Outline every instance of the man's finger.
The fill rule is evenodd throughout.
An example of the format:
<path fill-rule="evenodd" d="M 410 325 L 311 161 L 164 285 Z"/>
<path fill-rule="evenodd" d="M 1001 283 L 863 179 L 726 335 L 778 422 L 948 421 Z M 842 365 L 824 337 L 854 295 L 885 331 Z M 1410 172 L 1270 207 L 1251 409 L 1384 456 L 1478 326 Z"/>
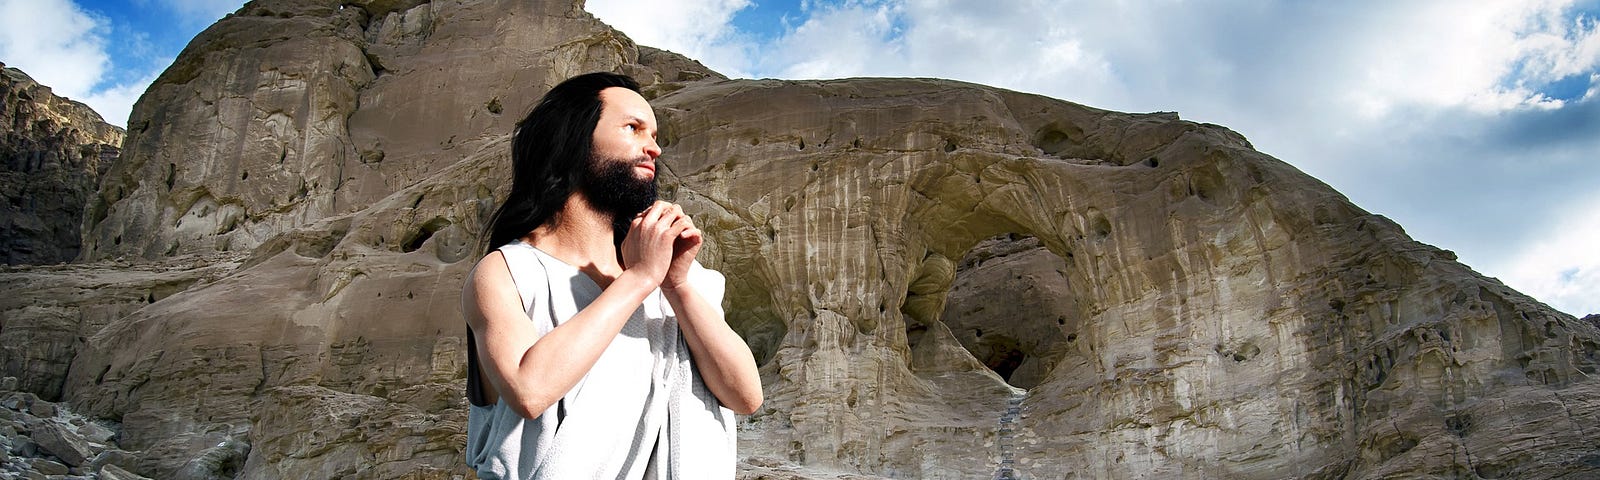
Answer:
<path fill-rule="evenodd" d="M 661 207 L 662 202 L 658 202 L 645 210 L 643 220 L 647 224 L 652 224 L 656 223 L 660 220 L 663 210 Z"/>

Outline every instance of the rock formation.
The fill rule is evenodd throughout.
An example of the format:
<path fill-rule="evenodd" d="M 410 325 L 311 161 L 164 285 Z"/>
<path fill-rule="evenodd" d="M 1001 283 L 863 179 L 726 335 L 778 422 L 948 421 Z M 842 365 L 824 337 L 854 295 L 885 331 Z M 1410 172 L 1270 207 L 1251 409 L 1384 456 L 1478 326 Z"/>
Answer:
<path fill-rule="evenodd" d="M 124 135 L 122 129 L 104 122 L 101 116 L 84 104 L 54 95 L 50 88 L 39 84 L 23 72 L 0 63 L 0 132 L 0 262 L 8 265 L 68 262 L 78 255 L 84 205 L 96 190 L 98 179 L 118 156 Z"/>
<path fill-rule="evenodd" d="M 5 270 L 0 277 L 22 285 L 0 328 L 7 345 L 44 335 L 74 349 L 66 369 L 61 351 L 4 351 L 6 371 L 35 393 L 55 387 L 75 411 L 120 422 L 120 446 L 141 460 L 122 467 L 146 477 L 350 478 L 446 478 L 464 474 L 463 324 L 457 310 L 460 282 L 480 250 L 475 235 L 505 184 L 509 128 L 547 87 L 572 73 L 619 70 L 643 79 L 662 124 L 664 195 L 684 205 L 709 236 L 701 260 L 729 276 L 728 319 L 750 342 L 761 363 L 768 404 L 740 424 L 741 476 L 748 478 L 983 478 L 1000 468 L 1001 443 L 1021 478 L 1543 477 L 1600 474 L 1592 439 L 1600 427 L 1600 327 L 1557 312 L 1475 272 L 1290 166 L 1256 151 L 1238 133 L 1165 113 L 1125 114 L 979 85 L 929 79 L 728 80 L 681 56 L 639 46 L 588 16 L 577 1 L 466 0 L 461 2 L 285 0 L 252 2 L 200 35 L 135 106 L 124 156 L 111 168 L 85 222 L 85 264 Z"/>

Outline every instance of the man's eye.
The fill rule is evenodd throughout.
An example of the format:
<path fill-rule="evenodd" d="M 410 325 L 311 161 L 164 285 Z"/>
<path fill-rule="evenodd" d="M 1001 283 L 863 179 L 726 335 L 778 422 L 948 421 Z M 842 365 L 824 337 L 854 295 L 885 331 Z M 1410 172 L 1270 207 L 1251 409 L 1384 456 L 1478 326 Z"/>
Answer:
<path fill-rule="evenodd" d="M 636 126 L 632 124 L 628 124 L 623 127 L 626 129 L 630 132 L 636 131 Z"/>

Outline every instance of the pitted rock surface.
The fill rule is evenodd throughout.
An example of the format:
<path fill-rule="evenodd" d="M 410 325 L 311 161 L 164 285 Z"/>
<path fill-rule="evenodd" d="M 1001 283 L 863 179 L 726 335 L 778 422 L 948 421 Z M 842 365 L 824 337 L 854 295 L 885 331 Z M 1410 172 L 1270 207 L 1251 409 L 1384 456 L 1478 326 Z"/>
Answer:
<path fill-rule="evenodd" d="M 77 273 L 33 267 L 0 272 L 26 298 L 58 305 L 29 319 L 73 347 L 69 368 L 16 369 L 30 392 L 55 386 L 73 410 L 121 422 L 120 449 L 156 479 L 205 470 L 259 478 L 451 478 L 465 475 L 464 328 L 458 309 L 460 282 L 481 250 L 474 235 L 507 185 L 509 128 L 552 83 L 583 70 L 617 70 L 643 79 L 661 122 L 663 194 L 685 206 L 709 238 L 700 260 L 728 275 L 727 318 L 751 345 L 761 365 L 767 405 L 740 423 L 741 478 L 986 478 L 1005 466 L 1019 478 L 1549 477 L 1594 475 L 1592 432 L 1600 431 L 1600 328 L 1551 309 L 1457 263 L 1451 253 L 1412 241 L 1395 223 L 1359 209 L 1326 185 L 1257 150 L 1236 132 L 1165 113 L 1127 114 L 973 84 L 934 79 L 728 80 L 678 55 L 642 47 L 583 13 L 581 3 L 502 0 L 345 2 L 254 1 L 199 36 L 134 108 L 126 151 L 111 170 L 85 224 L 85 255 Z M 125 298 L 150 283 L 105 282 L 105 290 L 70 286 L 164 269 L 182 287 L 138 306 Z M 29 302 L 6 308 L 5 336 Z M 1014 387 L 1028 389 L 1013 415 Z"/>

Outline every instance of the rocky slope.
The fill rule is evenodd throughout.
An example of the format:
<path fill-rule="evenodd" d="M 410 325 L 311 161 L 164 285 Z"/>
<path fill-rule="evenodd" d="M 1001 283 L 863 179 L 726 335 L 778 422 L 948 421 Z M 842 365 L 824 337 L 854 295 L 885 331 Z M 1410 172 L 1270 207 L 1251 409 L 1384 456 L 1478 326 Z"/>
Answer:
<path fill-rule="evenodd" d="M 55 95 L 49 87 L 39 84 L 23 72 L 0 63 L 0 132 L 0 262 L 8 265 L 54 263 L 73 260 L 79 254 L 80 232 L 85 204 L 96 190 L 99 178 L 118 156 L 124 135 L 123 129 L 106 123 L 101 116 L 84 104 Z"/>
<path fill-rule="evenodd" d="M 134 480 L 147 478 L 132 473 L 124 465 L 135 465 L 138 457 L 116 447 L 116 425 L 104 425 L 99 421 L 74 414 L 58 404 L 41 399 L 31 393 L 17 391 L 18 381 L 16 377 L 0 377 L 0 430 L 0 478 L 10 479 L 61 478 L 95 478 L 105 480 Z"/>
<path fill-rule="evenodd" d="M 613 69 L 641 77 L 662 121 L 664 193 L 688 208 L 711 238 L 701 260 L 729 275 L 728 317 L 759 356 L 769 403 L 740 424 L 743 478 L 980 478 L 997 472 L 1002 446 L 1020 478 L 1374 478 L 1398 476 L 1517 478 L 1600 474 L 1592 443 L 1600 427 L 1600 328 L 1550 309 L 1454 261 L 1453 254 L 1411 241 L 1396 224 L 1358 209 L 1326 185 L 1256 151 L 1237 133 L 1165 114 L 1124 114 L 978 85 L 928 79 L 859 79 L 806 82 L 727 80 L 680 56 L 641 47 L 582 12 L 581 1 L 254 1 L 200 35 L 134 108 L 125 154 L 110 171 L 85 223 L 85 264 L 4 270 L 0 279 L 18 285 L 0 330 L 8 346 L 46 338 L 70 349 L 3 350 L 5 371 L 41 397 L 56 391 L 75 411 L 120 422 L 119 446 L 140 458 L 129 471 L 158 479 L 184 475 L 256 478 L 449 478 L 460 475 L 465 413 L 459 285 L 479 249 L 474 235 L 505 184 L 509 127 L 550 84 L 576 72 Z M 216 468 L 184 471 L 198 457 Z"/>

